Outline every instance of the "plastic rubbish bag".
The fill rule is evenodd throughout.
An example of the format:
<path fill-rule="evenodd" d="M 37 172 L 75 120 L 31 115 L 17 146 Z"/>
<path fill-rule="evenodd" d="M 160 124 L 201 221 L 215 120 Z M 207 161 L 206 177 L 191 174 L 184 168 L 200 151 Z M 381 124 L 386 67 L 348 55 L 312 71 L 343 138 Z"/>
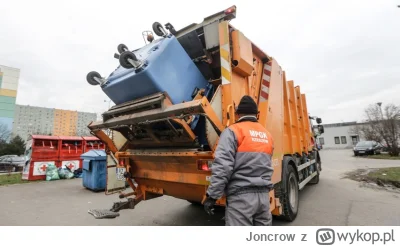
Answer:
<path fill-rule="evenodd" d="M 62 179 L 69 179 L 74 178 L 74 175 L 69 169 L 65 168 L 59 168 L 58 171 L 59 177 Z"/>
<path fill-rule="evenodd" d="M 58 168 L 58 172 L 60 179 L 65 179 L 66 174 L 65 170 L 67 169 L 62 168 Z"/>
<path fill-rule="evenodd" d="M 59 180 L 60 178 L 58 172 L 58 168 L 53 164 L 48 164 L 46 170 L 46 181 Z"/>
<path fill-rule="evenodd" d="M 77 178 L 82 178 L 83 175 L 82 168 L 79 168 L 75 170 L 74 173 L 74 177 Z"/>
<path fill-rule="evenodd" d="M 66 179 L 70 179 L 74 178 L 74 174 L 72 172 L 68 171 L 67 172 Z"/>

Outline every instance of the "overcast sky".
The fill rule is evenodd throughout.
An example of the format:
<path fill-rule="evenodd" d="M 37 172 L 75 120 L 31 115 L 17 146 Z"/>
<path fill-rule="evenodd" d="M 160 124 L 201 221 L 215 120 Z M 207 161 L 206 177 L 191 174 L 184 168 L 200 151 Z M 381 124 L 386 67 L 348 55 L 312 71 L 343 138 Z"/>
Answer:
<path fill-rule="evenodd" d="M 132 0 L 92 1 L 41 1 L 0 0 L 0 64 L 21 69 L 17 100 L 18 104 L 49 107 L 100 113 L 107 109 L 108 103 L 103 102 L 108 99 L 99 86 L 91 86 L 86 81 L 86 74 L 92 69 L 107 77 L 118 66 L 118 62 L 113 56 L 119 43 L 124 43 L 132 50 L 144 45 L 141 31 L 150 30 L 153 22 L 158 21 L 163 24 L 170 22 L 178 29 L 195 22 L 201 22 L 203 18 L 233 5 L 237 6 L 237 17 L 231 23 L 270 55 L 274 57 L 286 72 L 288 79 L 292 79 L 306 95 L 310 114 L 322 117 L 324 123 L 361 120 L 363 116 L 363 109 L 370 104 L 378 102 L 400 104 L 400 7 L 400 0 L 352 1 L 281 1 L 272 0 L 254 1 L 171 1 L 136 1 Z"/>

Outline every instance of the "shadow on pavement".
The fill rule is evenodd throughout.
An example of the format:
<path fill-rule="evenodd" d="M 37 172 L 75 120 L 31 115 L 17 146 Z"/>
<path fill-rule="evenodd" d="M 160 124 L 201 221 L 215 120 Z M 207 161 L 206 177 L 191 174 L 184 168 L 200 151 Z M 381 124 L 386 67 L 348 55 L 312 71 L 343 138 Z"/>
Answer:
<path fill-rule="evenodd" d="M 169 225 L 178 226 L 225 226 L 225 222 L 224 218 L 225 214 L 225 209 L 220 207 L 216 207 L 214 211 L 214 215 L 210 215 L 206 214 L 202 205 L 188 204 L 186 207 L 182 208 L 178 211 L 173 211 L 175 212 L 169 214 L 168 218 L 154 220 L 153 223 L 160 226 L 171 226 Z M 273 222 L 273 226 L 284 226 L 290 225 L 290 223 L 283 221 L 274 218 Z"/>

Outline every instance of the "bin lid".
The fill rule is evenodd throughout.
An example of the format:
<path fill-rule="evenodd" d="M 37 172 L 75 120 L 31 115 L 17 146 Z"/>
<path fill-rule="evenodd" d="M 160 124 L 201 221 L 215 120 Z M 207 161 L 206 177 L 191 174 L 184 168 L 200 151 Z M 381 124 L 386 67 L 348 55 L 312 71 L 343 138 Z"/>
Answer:
<path fill-rule="evenodd" d="M 82 160 L 83 159 L 100 160 L 105 160 L 106 158 L 106 154 L 104 150 L 93 150 L 95 149 L 88 151 L 81 155 Z"/>

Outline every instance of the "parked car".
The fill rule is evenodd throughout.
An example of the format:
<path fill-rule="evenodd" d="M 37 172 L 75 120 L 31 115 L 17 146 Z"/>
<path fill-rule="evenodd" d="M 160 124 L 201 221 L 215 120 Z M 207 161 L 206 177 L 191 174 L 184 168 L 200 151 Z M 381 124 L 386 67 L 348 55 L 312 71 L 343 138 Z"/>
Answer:
<path fill-rule="evenodd" d="M 383 146 L 379 143 L 375 141 L 361 141 L 353 148 L 354 154 L 355 156 L 362 155 L 371 155 L 380 154 L 382 150 Z"/>
<path fill-rule="evenodd" d="M 388 152 L 389 150 L 388 146 L 386 145 L 388 144 L 383 143 L 385 144 L 381 144 L 382 148 L 381 152 Z"/>
<path fill-rule="evenodd" d="M 1 161 L 6 158 L 13 157 L 18 157 L 18 155 L 2 155 L 4 156 L 0 156 L 0 161 Z"/>
<path fill-rule="evenodd" d="M 1 157 L 0 160 L 0 172 L 13 172 L 22 171 L 25 164 L 25 157 L 23 156 L 12 156 L 10 157 Z"/>

